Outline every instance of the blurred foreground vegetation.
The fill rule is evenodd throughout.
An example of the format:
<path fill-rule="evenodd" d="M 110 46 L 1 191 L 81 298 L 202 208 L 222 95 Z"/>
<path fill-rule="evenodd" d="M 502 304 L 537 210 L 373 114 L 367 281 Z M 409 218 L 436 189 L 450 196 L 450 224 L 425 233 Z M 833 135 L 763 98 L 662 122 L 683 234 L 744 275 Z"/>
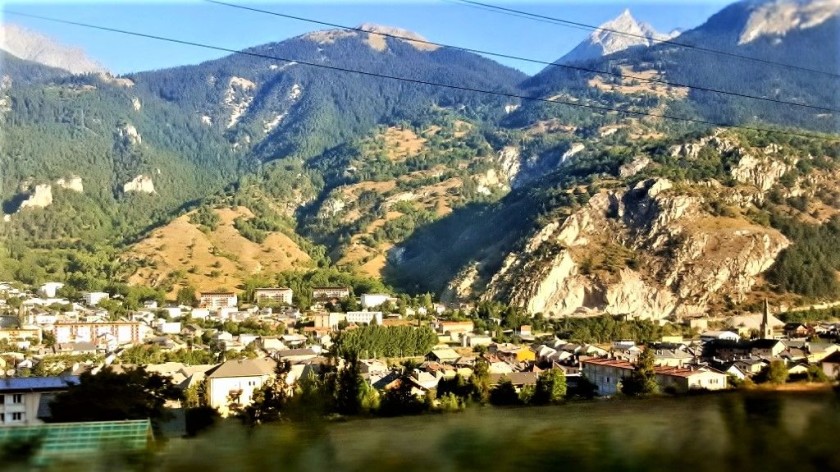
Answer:
<path fill-rule="evenodd" d="M 54 464 L 46 470 L 89 470 L 212 471 L 315 470 L 348 471 L 479 471 L 548 470 L 602 471 L 629 470 L 662 471 L 687 470 L 711 471 L 778 470 L 817 471 L 840 470 L 840 457 L 837 453 L 837 438 L 840 431 L 840 405 L 836 395 L 750 392 L 730 394 L 615 401 L 600 401 L 524 409 L 484 407 L 455 414 L 357 420 L 343 422 L 313 421 L 260 426 L 249 429 L 232 420 L 195 439 L 171 440 L 144 456 L 123 457 L 118 454 L 105 454 L 96 461 Z M 4 460 L 5 468 L 16 470 L 12 462 Z"/>

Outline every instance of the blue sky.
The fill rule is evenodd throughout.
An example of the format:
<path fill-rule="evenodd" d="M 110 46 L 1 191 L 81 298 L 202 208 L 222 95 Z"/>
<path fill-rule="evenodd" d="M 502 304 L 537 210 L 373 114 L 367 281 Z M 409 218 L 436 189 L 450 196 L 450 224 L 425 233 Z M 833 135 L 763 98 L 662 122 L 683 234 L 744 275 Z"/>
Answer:
<path fill-rule="evenodd" d="M 431 41 L 549 61 L 556 60 L 588 35 L 588 31 L 504 15 L 442 0 L 416 1 L 362 2 L 358 1 L 304 2 L 298 1 L 236 2 L 260 8 L 350 26 L 368 22 L 402 27 L 419 33 Z M 191 0 L 176 3 L 163 1 L 131 2 L 76 2 L 29 0 L 25 2 L 4 1 L 2 9 L 84 22 L 238 49 L 281 40 L 307 32 L 324 28 L 313 24 Z M 4 14 L 3 21 L 18 24 L 45 34 L 65 44 L 81 47 L 92 57 L 117 74 L 196 63 L 225 55 L 219 52 Z M 708 0 L 702 2 L 637 0 L 626 3 L 603 1 L 502 2 L 486 0 L 484 2 L 589 24 L 600 24 L 617 16 L 627 7 L 638 20 L 648 22 L 661 31 L 698 26 L 730 1 Z M 532 74 L 542 68 L 537 64 L 505 60 L 506 64 Z"/>

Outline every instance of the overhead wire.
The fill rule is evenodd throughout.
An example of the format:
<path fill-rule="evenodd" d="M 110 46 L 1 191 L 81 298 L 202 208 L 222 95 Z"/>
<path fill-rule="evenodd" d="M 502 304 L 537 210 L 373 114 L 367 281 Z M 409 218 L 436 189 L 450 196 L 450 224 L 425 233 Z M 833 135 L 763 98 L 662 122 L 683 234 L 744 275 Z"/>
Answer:
<path fill-rule="evenodd" d="M 245 50 L 240 50 L 198 42 L 86 23 L 8 10 L 4 10 L 5 14 L 30 18 L 127 35 L 241 55 L 308 66 L 321 69 L 360 75 L 423 85 L 531 101 L 563 105 L 594 110 L 605 113 L 615 112 L 630 116 L 649 117 L 726 128 L 765 132 L 830 141 L 836 141 L 840 139 L 825 135 L 777 129 L 730 124 L 696 118 L 679 117 L 632 110 L 625 110 L 606 106 L 581 103 L 555 98 L 544 98 L 503 91 L 482 89 L 452 84 L 447 84 L 426 80 L 392 75 L 296 59 L 288 58 Z"/>
<path fill-rule="evenodd" d="M 621 35 L 654 41 L 658 43 L 706 52 L 779 67 L 794 69 L 803 72 L 821 74 L 840 79 L 840 73 L 838 73 L 755 57 L 686 43 L 669 39 L 662 39 L 650 38 L 644 35 L 593 25 L 567 19 L 534 13 L 473 0 L 441 0 L 450 3 L 456 3 L 480 9 L 533 20 L 588 30 L 605 31 Z"/>
<path fill-rule="evenodd" d="M 636 80 L 651 83 L 656 83 L 668 86 L 686 88 L 695 90 L 769 102 L 779 104 L 807 108 L 823 112 L 840 113 L 840 109 L 833 108 L 752 95 L 738 92 L 721 90 L 715 88 L 669 81 L 662 79 L 644 77 L 605 70 L 595 69 L 577 65 L 564 64 L 540 60 L 521 56 L 435 42 L 416 37 L 412 37 L 380 31 L 372 31 L 359 27 L 353 27 L 326 21 L 298 16 L 269 10 L 217 0 L 204 0 L 205 2 L 222 6 L 320 25 L 354 31 L 421 44 L 490 56 L 544 65 L 549 67 L 553 67 L 586 72 L 588 73 L 609 75 L 623 79 Z"/>

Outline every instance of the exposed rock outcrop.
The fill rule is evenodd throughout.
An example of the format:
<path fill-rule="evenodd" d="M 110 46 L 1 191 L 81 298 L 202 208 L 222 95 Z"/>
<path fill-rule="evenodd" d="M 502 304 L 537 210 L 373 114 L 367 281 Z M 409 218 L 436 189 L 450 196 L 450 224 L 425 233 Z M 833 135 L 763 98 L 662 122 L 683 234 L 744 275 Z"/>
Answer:
<path fill-rule="evenodd" d="M 490 281 L 485 297 L 509 300 L 533 313 L 561 316 L 589 313 L 621 314 L 653 319 L 701 313 L 724 294 L 737 302 L 754 287 L 759 275 L 771 266 L 777 256 L 790 242 L 778 231 L 735 218 L 714 217 L 703 210 L 703 197 L 675 192 L 672 183 L 664 179 L 651 179 L 630 188 L 600 192 L 592 197 L 587 205 L 561 222 L 550 223 L 525 242 L 523 249 L 508 255 L 501 268 Z"/>
<path fill-rule="evenodd" d="M 74 191 L 80 193 L 84 192 L 83 182 L 81 177 L 77 176 L 71 176 L 66 178 L 60 178 L 55 181 L 56 185 L 61 188 Z"/>
<path fill-rule="evenodd" d="M 226 127 L 230 128 L 237 124 L 242 115 L 244 114 L 254 99 L 254 91 L 256 87 L 255 83 L 247 79 L 239 77 L 231 77 L 228 83 L 228 87 L 224 99 L 225 106 L 229 108 L 230 113 Z"/>
<path fill-rule="evenodd" d="M 135 178 L 123 185 L 123 192 L 126 193 L 133 192 L 151 194 L 155 194 L 156 192 L 151 177 L 142 174 L 135 177 Z"/>
<path fill-rule="evenodd" d="M 117 136 L 124 144 L 132 146 L 140 145 L 142 142 L 142 137 L 135 127 L 130 123 L 124 123 L 117 128 Z"/>
<path fill-rule="evenodd" d="M 28 194 L 28 195 L 21 203 L 17 211 L 19 212 L 28 208 L 44 208 L 52 204 L 53 200 L 52 189 L 51 185 L 47 184 L 40 184 L 35 186 Z"/>

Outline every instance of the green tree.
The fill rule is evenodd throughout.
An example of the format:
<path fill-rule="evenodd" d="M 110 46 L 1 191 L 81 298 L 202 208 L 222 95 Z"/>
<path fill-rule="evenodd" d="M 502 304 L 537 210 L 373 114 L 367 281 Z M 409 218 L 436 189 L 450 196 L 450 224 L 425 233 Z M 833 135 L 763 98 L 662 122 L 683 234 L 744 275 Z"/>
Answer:
<path fill-rule="evenodd" d="M 114 372 L 109 366 L 95 375 L 88 372 L 81 374 L 78 385 L 71 385 L 68 390 L 57 395 L 50 405 L 51 415 L 50 422 L 112 421 L 138 419 L 150 419 L 155 429 L 159 431 L 160 422 L 170 417 L 165 407 L 167 400 L 181 400 L 181 392 L 175 387 L 170 378 L 154 373 L 149 373 L 142 367 L 127 370 L 121 373 Z"/>
<path fill-rule="evenodd" d="M 658 391 L 658 385 L 656 382 L 654 366 L 654 354 L 652 349 L 646 348 L 639 356 L 636 367 L 630 376 L 622 381 L 621 388 L 622 393 L 629 396 L 641 396 L 653 394 Z"/>
<path fill-rule="evenodd" d="M 180 305 L 191 306 L 196 306 L 198 301 L 195 288 L 189 285 L 179 289 L 176 295 L 176 303 Z"/>
<path fill-rule="evenodd" d="M 490 391 L 489 398 L 490 403 L 497 406 L 511 406 L 520 404 L 520 400 L 519 395 L 511 381 L 508 379 L 503 377 L 501 381 Z"/>
<path fill-rule="evenodd" d="M 532 399 L 532 403 L 537 405 L 554 404 L 562 402 L 566 396 L 567 388 L 566 380 L 564 372 L 560 369 L 552 369 L 541 372 L 537 380 L 534 392 Z"/>
<path fill-rule="evenodd" d="M 787 381 L 789 373 L 788 374 L 788 369 L 784 361 L 780 360 L 773 360 L 768 367 L 767 374 L 767 381 L 775 385 L 779 385 L 783 384 Z"/>

